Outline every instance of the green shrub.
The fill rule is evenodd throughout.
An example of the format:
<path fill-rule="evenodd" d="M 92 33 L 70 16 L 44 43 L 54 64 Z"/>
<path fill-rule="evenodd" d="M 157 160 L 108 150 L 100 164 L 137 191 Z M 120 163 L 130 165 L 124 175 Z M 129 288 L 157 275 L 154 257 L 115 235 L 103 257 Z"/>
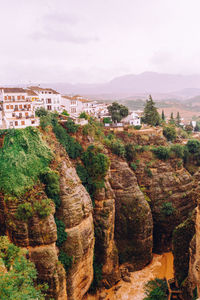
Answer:
<path fill-rule="evenodd" d="M 131 161 L 135 158 L 136 154 L 136 152 L 133 145 L 129 143 L 130 144 L 126 144 L 125 147 L 125 158 L 128 160 L 126 161 Z"/>
<path fill-rule="evenodd" d="M 140 130 L 142 126 L 140 125 L 135 125 L 134 128 L 136 130 Z"/>
<path fill-rule="evenodd" d="M 63 265 L 65 269 L 66 273 L 67 273 L 73 262 L 73 257 L 67 255 L 64 251 L 60 251 L 59 256 L 58 255 L 59 260 Z"/>
<path fill-rule="evenodd" d="M 35 211 L 38 215 L 41 218 L 45 218 L 49 216 L 50 215 L 52 211 L 51 200 L 49 199 L 43 199 L 40 201 L 35 201 L 33 205 Z"/>
<path fill-rule="evenodd" d="M 176 144 L 171 146 L 170 151 L 174 153 L 177 158 L 183 158 L 184 156 L 184 149 L 185 147 L 179 144 Z"/>
<path fill-rule="evenodd" d="M 187 149 L 188 149 L 189 153 L 196 154 L 200 152 L 200 141 L 193 139 L 194 140 L 189 140 L 186 145 Z"/>
<path fill-rule="evenodd" d="M 41 108 L 37 108 L 35 112 L 35 115 L 38 117 L 47 116 L 48 115 L 48 111 L 44 108 L 42 106 Z"/>
<path fill-rule="evenodd" d="M 154 148 L 152 150 L 154 154 L 155 154 L 158 159 L 165 160 L 169 159 L 170 155 L 170 151 L 168 147 L 160 146 L 156 148 Z"/>
<path fill-rule="evenodd" d="M 67 237 L 67 233 L 65 231 L 65 224 L 63 223 L 64 222 L 55 217 L 55 221 L 57 228 L 57 238 L 56 245 L 59 247 L 61 247 L 64 242 L 66 241 Z"/>
<path fill-rule="evenodd" d="M 94 273 L 93 280 L 89 289 L 89 292 L 94 293 L 95 293 L 98 287 L 99 287 L 99 283 L 101 282 L 102 278 L 102 267 L 103 265 L 98 263 L 94 254 L 93 259 L 93 269 Z"/>
<path fill-rule="evenodd" d="M 17 299 L 24 300 L 33 299 L 44 300 L 46 295 L 41 292 L 48 290 L 48 285 L 36 285 L 37 276 L 37 272 L 34 264 L 25 258 L 23 250 L 22 250 L 9 242 L 7 237 L 2 236 L 0 239 L 0 262 L 1 266 L 6 266 L 7 270 L 1 272 L 0 281 L 0 300 L 8 300 Z M 8 262 L 9 260 L 9 266 Z"/>
<path fill-rule="evenodd" d="M 69 116 L 69 113 L 65 110 L 63 110 L 62 115 L 67 116 Z"/>
<path fill-rule="evenodd" d="M 56 137 L 59 141 L 64 147 L 70 158 L 75 159 L 80 156 L 83 150 L 81 146 L 74 138 L 70 136 L 62 126 L 57 123 L 57 121 L 54 121 L 53 124 L 53 130 L 56 136 Z"/>
<path fill-rule="evenodd" d="M 167 293 L 168 295 L 168 289 L 166 280 L 164 279 L 155 278 L 154 280 L 150 280 L 145 286 L 145 293 L 147 296 L 143 299 L 146 300 L 167 300 L 168 298 Z"/>
<path fill-rule="evenodd" d="M 88 120 L 89 116 L 85 113 L 87 112 L 82 112 L 81 114 L 80 112 L 79 118 L 84 118 L 82 119 Z"/>
<path fill-rule="evenodd" d="M 45 184 L 45 191 L 48 197 L 53 200 L 57 208 L 59 207 L 61 202 L 60 199 L 60 190 L 59 175 L 55 172 L 49 169 L 47 169 L 41 173 L 39 177 L 40 177 L 41 182 Z"/>
<path fill-rule="evenodd" d="M 33 211 L 32 205 L 28 202 L 24 202 L 26 203 L 19 204 L 19 205 L 15 214 L 16 218 L 19 220 L 23 221 L 27 221 L 32 217 L 34 212 Z"/>
<path fill-rule="evenodd" d="M 107 117 L 103 118 L 103 123 L 106 124 L 111 124 L 112 122 L 111 118 L 110 117 Z"/>
<path fill-rule="evenodd" d="M 138 166 L 134 163 L 131 163 L 130 165 L 133 171 L 136 171 L 137 167 Z"/>
<path fill-rule="evenodd" d="M 163 134 L 167 139 L 169 141 L 173 141 L 175 140 L 177 136 L 176 132 L 176 128 L 173 126 L 165 126 L 163 129 Z"/>
<path fill-rule="evenodd" d="M 163 203 L 161 207 L 161 211 L 164 216 L 169 216 L 173 215 L 174 211 L 175 213 L 175 208 L 173 207 L 171 202 L 167 202 Z"/>
<path fill-rule="evenodd" d="M 65 127 L 68 133 L 73 133 L 77 132 L 77 131 L 79 127 L 79 125 L 76 125 L 72 119 L 68 118 L 67 122 L 64 123 L 64 127 Z"/>
<path fill-rule="evenodd" d="M 112 153 L 113 153 L 121 157 L 124 157 L 125 155 L 125 148 L 123 144 L 118 140 L 114 140 L 116 141 L 112 141 L 111 144 L 110 148 L 111 148 Z"/>

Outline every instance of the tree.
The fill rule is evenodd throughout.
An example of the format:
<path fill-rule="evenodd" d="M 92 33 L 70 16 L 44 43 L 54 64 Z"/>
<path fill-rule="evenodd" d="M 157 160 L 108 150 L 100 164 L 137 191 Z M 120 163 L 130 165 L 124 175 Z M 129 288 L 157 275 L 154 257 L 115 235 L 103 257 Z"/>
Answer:
<path fill-rule="evenodd" d="M 112 105 L 108 106 L 108 110 L 110 115 L 111 115 L 113 123 L 114 122 L 119 122 L 124 118 L 127 116 L 128 116 L 129 111 L 127 107 L 123 105 L 118 104 L 117 102 L 113 102 Z"/>
<path fill-rule="evenodd" d="M 175 124 L 175 121 L 173 116 L 173 112 L 171 112 L 169 123 L 173 125 Z"/>
<path fill-rule="evenodd" d="M 146 100 L 146 104 L 144 110 L 143 119 L 142 117 L 143 122 L 152 126 L 155 126 L 160 125 L 161 122 L 160 117 L 154 102 L 150 94 L 149 99 L 150 100 Z"/>
<path fill-rule="evenodd" d="M 167 284 L 166 280 L 155 278 L 154 280 L 150 280 L 145 286 L 145 294 L 148 296 L 143 299 L 145 300 L 167 300 L 167 290 L 168 292 Z"/>
<path fill-rule="evenodd" d="M 181 121 L 181 119 L 180 114 L 181 113 L 177 112 L 176 120 L 176 124 L 179 128 Z"/>
<path fill-rule="evenodd" d="M 164 110 L 162 110 L 162 112 L 161 117 L 162 121 L 166 121 L 165 120 Z"/>
<path fill-rule="evenodd" d="M 165 126 L 163 129 L 163 134 L 167 139 L 169 141 L 173 141 L 175 140 L 177 136 L 175 127 L 173 126 Z"/>

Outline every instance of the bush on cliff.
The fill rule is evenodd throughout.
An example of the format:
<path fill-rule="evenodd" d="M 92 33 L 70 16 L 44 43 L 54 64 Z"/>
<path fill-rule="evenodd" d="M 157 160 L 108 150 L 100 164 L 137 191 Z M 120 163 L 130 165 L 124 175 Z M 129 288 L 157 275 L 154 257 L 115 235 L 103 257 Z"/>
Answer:
<path fill-rule="evenodd" d="M 145 286 L 145 294 L 148 296 L 143 299 L 145 300 L 167 300 L 168 298 L 167 293 L 168 295 L 167 281 L 163 279 L 155 278 L 154 280 L 150 280 Z"/>
<path fill-rule="evenodd" d="M 8 131 L 5 137 L 3 146 L 0 150 L 0 191 L 3 191 L 4 193 L 11 194 L 18 196 L 23 194 L 27 190 L 31 188 L 37 180 L 41 171 L 47 167 L 52 159 L 52 155 L 50 150 L 45 144 L 42 140 L 39 132 L 36 128 L 28 127 L 24 129 L 12 130 Z"/>
<path fill-rule="evenodd" d="M 156 148 L 153 148 L 152 150 L 153 152 L 157 158 L 161 160 L 165 160 L 169 159 L 170 155 L 170 151 L 168 147 L 160 146 Z"/>
<path fill-rule="evenodd" d="M 176 130 L 175 126 L 165 126 L 163 129 L 163 134 L 166 138 L 168 141 L 174 141 L 176 138 L 177 137 Z"/>
<path fill-rule="evenodd" d="M 45 295 L 41 292 L 47 290 L 48 286 L 46 285 L 37 285 L 35 284 L 37 272 L 33 263 L 29 261 L 25 258 L 25 251 L 10 243 L 7 237 L 3 236 L 0 239 L 0 267 L 2 271 L 0 278 L 0 300 L 9 300 L 16 299 L 25 300 L 32 299 L 45 300 Z"/>

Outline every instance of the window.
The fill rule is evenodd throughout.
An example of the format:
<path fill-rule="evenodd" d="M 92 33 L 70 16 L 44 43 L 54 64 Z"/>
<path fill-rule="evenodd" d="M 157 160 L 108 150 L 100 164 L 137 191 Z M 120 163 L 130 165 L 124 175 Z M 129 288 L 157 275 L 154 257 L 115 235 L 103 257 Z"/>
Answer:
<path fill-rule="evenodd" d="M 6 109 L 9 109 L 11 107 L 8 105 L 6 105 Z"/>
<path fill-rule="evenodd" d="M 18 126 L 18 121 L 15 121 L 15 126 Z"/>
<path fill-rule="evenodd" d="M 22 109 L 22 105 L 19 105 L 19 109 Z"/>
<path fill-rule="evenodd" d="M 11 100 L 11 96 L 8 96 L 8 100 Z"/>
<path fill-rule="evenodd" d="M 76 105 L 76 101 L 71 101 L 71 105 Z"/>
<path fill-rule="evenodd" d="M 76 113 L 76 108 L 71 108 L 71 113 Z"/>
<path fill-rule="evenodd" d="M 13 127 L 13 122 L 8 123 L 10 124 L 10 127 Z"/>
<path fill-rule="evenodd" d="M 26 118 L 28 116 L 28 112 L 26 112 L 25 114 Z"/>
<path fill-rule="evenodd" d="M 13 109 L 13 105 L 10 105 L 10 109 Z"/>
<path fill-rule="evenodd" d="M 35 120 L 31 120 L 31 124 L 35 124 Z"/>
<path fill-rule="evenodd" d="M 47 105 L 47 110 L 51 110 L 51 108 L 52 110 L 51 105 Z"/>
<path fill-rule="evenodd" d="M 7 96 L 4 96 L 4 99 L 7 100 Z"/>
<path fill-rule="evenodd" d="M 14 110 L 17 111 L 18 109 L 18 105 L 15 105 L 15 106 Z"/>
<path fill-rule="evenodd" d="M 46 102 L 50 104 L 51 103 L 51 99 L 47 99 L 48 102 Z"/>
<path fill-rule="evenodd" d="M 25 96 L 22 96 L 23 101 L 25 98 Z"/>
<path fill-rule="evenodd" d="M 12 113 L 12 117 L 15 117 L 15 113 Z"/>
<path fill-rule="evenodd" d="M 25 121 L 21 121 L 21 124 L 22 126 L 25 125 Z"/>
<path fill-rule="evenodd" d="M 21 96 L 17 96 L 17 100 L 20 100 L 21 98 Z"/>

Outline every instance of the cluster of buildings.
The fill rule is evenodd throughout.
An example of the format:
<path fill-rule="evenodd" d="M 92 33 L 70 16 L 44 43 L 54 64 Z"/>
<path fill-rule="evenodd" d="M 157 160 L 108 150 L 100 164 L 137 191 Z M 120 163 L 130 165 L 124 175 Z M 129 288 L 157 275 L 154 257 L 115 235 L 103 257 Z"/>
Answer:
<path fill-rule="evenodd" d="M 42 88 L 38 86 L 32 86 L 25 89 L 23 88 L 8 88 L 0 87 L 0 129 L 17 128 L 24 128 L 28 126 L 39 126 L 39 119 L 35 113 L 37 109 L 43 108 L 49 111 L 56 111 L 61 114 L 63 111 L 67 111 L 71 117 L 75 119 L 79 117 L 82 112 L 84 112 L 97 118 L 101 120 L 102 118 L 109 117 L 108 106 L 111 104 L 101 103 L 97 101 L 92 101 L 83 97 L 79 95 L 71 96 L 63 96 L 56 91 L 50 88 Z M 125 124 L 134 125 L 140 125 L 140 118 L 137 114 L 133 112 L 123 120 Z"/>

